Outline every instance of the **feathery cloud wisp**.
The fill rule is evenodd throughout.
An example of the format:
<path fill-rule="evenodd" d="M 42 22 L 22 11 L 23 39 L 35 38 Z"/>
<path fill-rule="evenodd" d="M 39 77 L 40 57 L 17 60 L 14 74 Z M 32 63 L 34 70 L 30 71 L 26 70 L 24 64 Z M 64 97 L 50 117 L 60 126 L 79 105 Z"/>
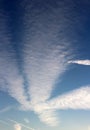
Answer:
<path fill-rule="evenodd" d="M 73 61 L 68 61 L 68 63 L 72 63 L 84 65 L 90 65 L 90 60 L 71 60 Z"/>

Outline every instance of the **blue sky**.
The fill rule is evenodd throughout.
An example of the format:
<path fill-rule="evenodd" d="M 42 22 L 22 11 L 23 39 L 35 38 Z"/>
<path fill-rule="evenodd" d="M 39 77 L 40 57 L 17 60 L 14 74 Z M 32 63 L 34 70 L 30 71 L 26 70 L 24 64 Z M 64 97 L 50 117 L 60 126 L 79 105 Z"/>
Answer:
<path fill-rule="evenodd" d="M 1 0 L 0 3 L 0 129 L 5 130 L 90 130 L 90 78 L 90 38 L 90 0 L 80 0 L 76 1 L 72 0 L 25 0 Z"/>

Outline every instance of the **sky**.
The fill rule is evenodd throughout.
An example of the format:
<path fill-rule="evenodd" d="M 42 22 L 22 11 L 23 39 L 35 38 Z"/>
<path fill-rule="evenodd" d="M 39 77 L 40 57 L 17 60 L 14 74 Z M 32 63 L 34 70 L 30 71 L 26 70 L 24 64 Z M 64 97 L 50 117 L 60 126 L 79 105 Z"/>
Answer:
<path fill-rule="evenodd" d="M 0 129 L 3 130 L 90 130 L 90 65 L 90 0 L 0 0 Z"/>

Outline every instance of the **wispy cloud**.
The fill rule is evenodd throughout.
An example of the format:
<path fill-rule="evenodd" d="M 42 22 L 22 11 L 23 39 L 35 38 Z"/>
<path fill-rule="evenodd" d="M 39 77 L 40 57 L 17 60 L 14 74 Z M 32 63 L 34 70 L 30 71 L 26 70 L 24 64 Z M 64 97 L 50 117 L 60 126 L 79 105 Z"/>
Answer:
<path fill-rule="evenodd" d="M 19 123 L 20 127 L 28 128 L 27 129 L 31 130 L 35 130 L 35 129 L 25 125 L 14 120 L 10 119 L 7 120 L 13 123 L 15 124 L 13 125 L 18 125 Z"/>
<path fill-rule="evenodd" d="M 90 65 L 90 60 L 70 60 L 72 61 L 68 61 L 68 63 L 72 63 L 84 65 Z"/>
<path fill-rule="evenodd" d="M 60 122 L 57 117 L 55 110 L 54 110 L 48 109 L 50 110 L 45 110 L 39 113 L 38 113 L 40 120 L 44 122 L 48 125 L 51 126 L 55 126 L 59 124 L 57 123 L 61 123 Z"/>
<path fill-rule="evenodd" d="M 61 20 L 60 12 L 62 12 L 63 11 L 58 8 L 56 9 L 52 9 L 48 14 L 46 13 L 36 16 L 31 19 L 29 16 L 29 13 L 26 12 L 24 18 L 25 27 L 23 40 L 22 41 L 23 47 L 21 53 L 16 50 L 12 45 L 17 43 L 11 43 L 12 36 L 10 32 L 6 28 L 2 29 L 6 32 L 2 33 L 2 39 L 4 44 L 5 45 L 1 44 L 2 51 L 1 49 L 0 56 L 0 70 L 2 70 L 0 75 L 2 78 L 0 79 L 0 83 L 2 87 L 1 89 L 9 93 L 9 95 L 16 99 L 20 104 L 22 109 L 25 110 L 32 110 L 39 115 L 40 119 L 47 123 L 48 124 L 55 124 L 52 122 L 57 122 L 54 117 L 54 113 L 53 111 L 46 111 L 42 113 L 42 109 L 40 115 L 39 114 L 36 109 L 36 106 L 40 104 L 41 103 L 46 102 L 50 97 L 53 90 L 55 86 L 54 86 L 59 76 L 62 76 L 65 71 L 67 70 L 68 66 L 67 61 L 71 59 L 71 45 L 69 41 L 62 37 L 65 37 L 65 35 L 61 30 L 60 36 L 58 33 L 60 29 L 65 30 L 66 23 L 67 19 L 63 15 L 62 17 L 64 18 L 64 22 L 59 23 Z M 33 19 L 33 26 L 31 26 L 31 23 Z M 9 33 L 11 35 L 10 36 L 6 35 L 4 35 Z M 59 20 L 58 20 L 57 14 L 59 16 L 60 16 Z M 52 115 L 53 117 L 51 120 L 50 115 Z M 4 37 L 7 38 L 5 42 Z M 27 82 L 26 84 L 25 79 L 25 77 Z M 22 63 L 19 61 L 23 61 Z M 44 115 L 48 115 L 44 117 Z M 28 11 L 27 8 L 26 11 Z M 23 70 L 20 69 L 23 68 Z M 26 27 L 29 26 L 28 28 Z"/>
<path fill-rule="evenodd" d="M 30 84 L 29 92 L 31 100 L 32 103 L 34 104 L 45 101 L 45 100 L 49 99 L 52 91 L 54 87 L 54 84 L 58 77 L 59 76 L 63 74 L 67 67 L 66 61 L 68 60 L 65 58 L 67 54 L 66 55 L 66 51 L 65 54 L 61 47 L 57 48 L 56 47 L 56 51 L 55 48 L 53 48 L 49 50 L 49 48 L 46 48 L 47 54 L 45 52 L 44 57 L 44 59 L 38 56 L 38 53 L 39 53 L 40 56 L 43 53 L 41 52 L 35 52 L 34 56 L 31 52 L 32 57 L 27 57 L 31 54 L 24 56 L 27 58 L 25 62 L 26 62 L 25 64 L 25 68 L 27 75 L 28 78 L 30 82 L 29 84 Z M 61 52 L 61 53 L 59 56 L 58 54 L 60 50 Z M 29 73 L 28 74 L 28 69 L 31 72 Z M 27 47 L 27 53 L 28 51 L 30 52 Z M 40 95 L 43 98 L 39 98 Z M 39 58 L 34 58 L 37 57 Z M 59 62 L 62 61 L 61 63 Z"/>
<path fill-rule="evenodd" d="M 62 95 L 56 98 L 51 100 L 49 103 L 49 108 L 51 105 L 51 108 L 58 109 L 84 109 L 85 110 L 90 109 L 90 86 L 86 86 L 82 87 L 78 89 L 72 91 Z"/>
<path fill-rule="evenodd" d="M 0 113 L 3 113 L 8 111 L 12 109 L 14 107 L 10 106 L 8 106 L 2 109 L 0 109 Z"/>
<path fill-rule="evenodd" d="M 45 111 L 41 113 L 38 113 L 36 109 L 37 109 L 37 105 L 40 103 L 46 102 L 50 97 L 53 90 L 55 86 L 54 86 L 59 76 L 62 76 L 65 71 L 67 70 L 68 66 L 67 62 L 71 57 L 70 55 L 71 51 L 67 49 L 70 45 L 69 44 L 67 45 L 62 41 L 63 43 L 60 45 L 57 43 L 59 45 L 56 45 L 52 43 L 49 44 L 49 42 L 47 39 L 49 38 L 48 35 L 49 32 L 48 32 L 45 37 L 47 37 L 43 39 L 44 36 L 36 36 L 35 39 L 34 37 L 32 42 L 31 40 L 31 45 L 29 46 L 30 42 L 29 44 L 30 41 L 26 41 L 27 43 L 24 48 L 24 67 L 28 80 L 29 85 L 31 85 L 28 88 L 28 93 L 30 96 L 30 100 L 33 112 L 34 110 L 39 116 L 40 120 L 41 120 L 47 124 L 52 125 L 56 125 L 58 121 L 56 120 L 55 113 L 51 111 Z M 52 34 L 51 38 L 53 39 L 54 36 Z M 41 35 L 45 35 L 43 33 L 43 31 Z M 58 42 L 59 38 L 58 40 L 56 42 Z M 39 38 L 41 37 L 42 39 Z M 44 42 L 46 43 L 43 43 Z"/>
<path fill-rule="evenodd" d="M 39 116 L 40 120 L 49 125 L 54 126 L 59 123 L 55 112 L 58 109 L 90 109 L 90 87 L 85 86 L 85 87 L 75 90 L 50 100 L 51 94 L 54 89 L 56 83 L 58 78 L 64 74 L 68 68 L 69 63 L 74 63 L 86 65 L 90 65 L 90 61 L 88 60 L 80 60 L 72 61 L 73 54 L 72 56 L 71 42 L 74 42 L 67 39 L 69 39 L 67 35 L 68 33 L 69 35 L 69 27 L 72 28 L 71 19 L 67 20 L 68 12 L 72 12 L 69 7 L 62 2 L 59 8 L 55 8 L 51 7 L 45 11 L 39 10 L 39 8 L 32 10 L 32 16 L 30 16 L 31 6 L 33 6 L 29 4 L 25 4 L 25 15 L 23 19 L 24 25 L 24 35 L 21 41 L 22 41 L 22 47 L 17 45 L 18 43 L 14 43 L 12 42 L 16 39 L 13 39 L 11 34 L 12 33 L 7 30 L 7 24 L 6 19 L 0 23 L 2 29 L 0 32 L 0 86 L 0 90 L 2 90 L 9 93 L 9 95 L 16 99 L 19 103 L 22 109 L 25 110 L 33 110 Z M 11 120 L 11 122 L 15 123 L 15 129 L 20 130 L 22 126 L 23 127 L 33 130 L 33 128 L 28 127 L 23 124 L 19 123 L 15 121 Z M 17 46 L 18 49 L 17 49 L 13 47 Z M 66 10 L 63 10 L 63 6 L 64 8 Z"/>
<path fill-rule="evenodd" d="M 15 44 L 10 42 L 13 40 L 11 40 L 12 38 L 10 30 L 6 29 L 8 28 L 7 25 L 7 21 L 6 16 L 2 14 L 2 17 L 0 13 L 1 18 L 0 23 L 0 90 L 2 90 L 9 93 L 10 95 L 11 96 L 17 100 L 20 104 L 27 104 L 27 100 L 26 100 L 27 98 L 24 92 L 23 80 L 23 76 L 20 73 L 19 67 L 18 64 L 18 60 L 16 55 L 17 55 L 15 50 L 13 46 Z"/>
<path fill-rule="evenodd" d="M 58 120 L 56 114 L 56 110 L 62 110 L 71 109 L 75 110 L 79 109 L 84 110 L 89 110 L 90 108 L 90 86 L 84 86 L 80 88 L 67 93 L 63 94 L 62 95 L 52 99 L 43 103 L 39 104 L 34 107 L 36 107 L 35 110 L 36 112 L 39 116 L 42 121 L 51 126 L 53 126 L 57 124 L 58 124 Z"/>

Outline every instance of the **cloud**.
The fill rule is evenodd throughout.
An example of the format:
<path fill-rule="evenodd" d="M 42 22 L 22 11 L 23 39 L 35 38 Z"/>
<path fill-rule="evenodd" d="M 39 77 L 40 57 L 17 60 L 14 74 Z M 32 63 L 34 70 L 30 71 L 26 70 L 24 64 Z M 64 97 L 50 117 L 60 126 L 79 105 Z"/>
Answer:
<path fill-rule="evenodd" d="M 15 49 L 14 46 L 13 48 L 14 44 L 15 43 L 11 42 L 12 36 L 11 32 L 6 28 L 8 28 L 7 25 L 7 19 L 5 15 L 3 14 L 1 15 L 0 13 L 1 18 L 0 23 L 0 90 L 4 91 L 9 93 L 9 95 L 16 99 L 20 104 L 25 104 L 26 106 L 27 102 L 26 98 L 27 98 L 24 92 L 23 77 L 20 72 L 19 67 L 19 60 L 21 59 L 17 59 L 17 54 Z"/>
<path fill-rule="evenodd" d="M 20 127 L 23 127 L 30 130 L 35 130 L 35 129 L 27 126 L 14 120 L 10 119 L 7 120 L 9 121 L 13 123 L 14 123 L 14 127 L 16 124 L 16 127 L 19 123 Z"/>
<path fill-rule="evenodd" d="M 68 61 L 68 63 L 73 63 L 83 65 L 90 65 L 90 60 L 74 60 L 72 61 Z"/>
<path fill-rule="evenodd" d="M 77 109 L 84 110 L 90 110 L 90 86 L 85 86 L 81 87 L 70 92 L 68 92 L 50 100 L 40 104 L 36 105 L 35 108 L 36 113 L 39 115 L 40 120 L 41 120 L 47 124 L 51 126 L 54 126 L 58 124 L 59 122 L 58 118 L 57 120 L 56 111 L 59 110 L 64 110 L 68 109 L 79 110 Z"/>
<path fill-rule="evenodd" d="M 60 123 L 58 120 L 56 113 L 54 110 L 45 110 L 43 111 L 39 113 L 38 113 L 40 120 L 44 122 L 48 125 L 54 127 L 52 126 L 57 126 L 58 124 L 59 123 Z"/>
<path fill-rule="evenodd" d="M 39 115 L 40 119 L 49 124 L 55 124 L 52 122 L 56 122 L 54 116 L 55 115 L 53 111 L 42 111 L 42 107 L 38 108 L 41 109 L 40 116 L 36 108 L 36 106 L 40 104 L 45 103 L 51 96 L 51 94 L 55 86 L 56 80 L 57 82 L 58 77 L 62 76 L 65 71 L 67 70 L 68 66 L 67 61 L 71 59 L 71 43 L 65 38 L 63 38 L 67 36 L 62 32 L 64 31 L 66 27 L 67 19 L 64 15 L 64 13 L 61 17 L 60 13 L 64 9 L 56 8 L 52 8 L 48 13 L 44 13 L 44 12 L 38 14 L 38 18 L 35 12 L 31 12 L 36 16 L 32 18 L 30 17 L 27 8 L 25 8 L 26 10 L 25 15 L 23 20 L 24 24 L 24 37 L 22 37 L 22 48 L 20 48 L 21 43 L 16 43 L 17 41 L 16 39 L 12 38 L 13 34 L 14 33 L 9 30 L 7 30 L 7 21 L 3 22 L 2 21 L 3 33 L 1 30 L 1 48 L 2 48 L 0 52 L 0 71 L 1 69 L 0 76 L 0 89 L 6 92 L 12 97 L 21 105 L 20 109 L 27 110 L 32 110 Z M 59 35 L 58 33 L 61 29 L 61 33 Z M 52 115 L 52 119 L 51 120 L 50 115 Z M 64 21 L 60 19 L 64 18 Z M 31 27 L 31 21 L 33 25 Z M 38 12 L 41 10 L 37 10 Z M 48 115 L 44 117 L 44 115 Z M 4 22 L 5 25 L 3 25 Z"/>
<path fill-rule="evenodd" d="M 54 126 L 58 124 L 58 120 L 56 114 L 56 109 L 90 109 L 90 88 L 86 86 L 84 87 L 67 93 L 52 99 L 50 99 L 56 83 L 59 76 L 61 78 L 68 68 L 69 64 L 67 63 L 73 63 L 89 65 L 90 64 L 89 60 L 77 61 L 73 61 L 71 60 L 73 56 L 72 51 L 72 45 L 73 41 L 70 41 L 69 38 L 70 30 L 68 30 L 72 28 L 72 24 L 71 19 L 66 18 L 69 17 L 68 12 L 70 13 L 73 11 L 71 10 L 72 4 L 67 5 L 62 2 L 60 4 L 60 7 L 56 8 L 55 9 L 52 5 L 49 9 L 47 4 L 45 8 L 47 7 L 46 11 L 43 11 L 44 7 L 39 10 L 41 8 L 35 8 L 32 12 L 31 17 L 30 14 L 31 10 L 31 6 L 35 7 L 30 4 L 25 4 L 25 14 L 22 19 L 24 24 L 23 23 L 24 28 L 22 33 L 24 32 L 22 39 L 21 38 L 22 43 L 17 42 L 18 38 L 17 34 L 14 39 L 14 33 L 7 29 L 7 22 L 6 17 L 0 24 L 2 29 L 0 31 L 0 85 L 0 89 L 6 92 L 17 101 L 20 105 L 20 109 L 33 111 L 37 114 L 41 121 L 49 125 Z M 16 124 L 14 125 L 15 129 L 19 130 L 23 127 L 27 128 L 32 130 L 34 128 L 30 128 L 22 124 L 15 121 L 11 121 Z M 19 32 L 20 30 L 16 31 Z"/>
<path fill-rule="evenodd" d="M 14 126 L 15 130 L 21 130 L 22 128 L 20 124 L 15 124 Z"/>
<path fill-rule="evenodd" d="M 68 10 L 68 6 L 67 8 L 67 12 L 63 12 L 63 7 L 61 8 L 57 8 L 51 7 L 51 10 L 48 8 L 49 11 L 43 12 L 37 8 L 38 9 L 32 10 L 32 15 L 30 18 L 30 14 L 29 12 L 34 3 L 33 2 L 30 6 L 26 4 L 24 20 L 25 28 L 25 34 L 23 39 L 24 47 L 23 53 L 24 61 L 24 69 L 27 76 L 28 82 L 30 86 L 28 89 L 28 93 L 30 96 L 30 100 L 31 98 L 32 105 L 41 102 L 43 102 L 49 99 L 53 90 L 55 84 L 58 77 L 62 75 L 66 70 L 68 65 L 67 62 L 70 58 L 71 60 L 71 45 L 70 41 L 67 40 L 67 35 L 65 34 L 66 30 L 65 27 L 70 25 L 65 24 L 67 23 L 67 18 L 66 18 L 64 13 L 66 13 L 67 15 Z M 61 30 L 61 32 L 59 34 L 58 31 Z M 38 98 L 41 96 L 43 98 Z M 64 33 L 62 30 L 65 30 Z M 37 14 L 36 12 L 38 12 L 38 16 Z M 32 17 L 33 15 L 34 15 L 34 17 Z M 59 14 L 61 13 L 62 15 Z"/>
<path fill-rule="evenodd" d="M 53 108 L 51 109 L 84 109 L 85 110 L 90 109 L 90 86 L 86 86 L 82 87 L 78 89 L 72 91 L 62 95 L 58 97 L 56 97 L 56 98 L 51 100 L 48 105 L 50 106 L 48 107 L 52 107 L 49 109 Z"/>
<path fill-rule="evenodd" d="M 40 58 L 41 57 L 36 58 L 34 58 L 38 56 L 38 52 L 32 57 L 29 57 L 28 61 L 26 61 L 25 67 L 27 74 L 27 76 L 30 82 L 29 94 L 30 94 L 31 102 L 34 103 L 42 102 L 50 98 L 51 93 L 54 87 L 54 84 L 58 77 L 59 76 L 63 74 L 67 67 L 66 61 L 68 60 L 66 59 L 65 58 L 66 54 L 64 54 L 63 50 L 61 50 L 61 54 L 59 57 L 58 54 L 60 49 L 58 49 L 58 50 L 54 48 L 55 49 L 49 50 L 47 51 L 48 55 L 45 54 L 44 57 L 44 59 Z M 40 95 L 43 98 L 39 98 Z M 39 52 L 40 53 L 42 54 L 42 52 Z M 31 71 L 30 72 L 30 73 L 27 72 Z M 26 58 L 28 57 L 27 55 Z M 62 61 L 61 63 L 59 62 Z M 27 51 L 28 53 L 28 50 Z"/>
<path fill-rule="evenodd" d="M 36 109 L 37 109 L 37 105 L 40 105 L 38 104 L 48 101 L 51 96 L 52 91 L 53 91 L 55 86 L 54 86 L 57 81 L 58 77 L 63 75 L 63 73 L 67 70 L 68 66 L 67 62 L 71 57 L 69 56 L 71 52 L 71 51 L 68 50 L 69 45 L 65 45 L 65 43 L 62 43 L 62 45 L 52 45 L 54 44 L 49 45 L 49 41 L 47 41 L 48 37 L 48 34 L 46 34 L 47 36 L 46 38 L 39 40 L 40 39 L 38 38 L 42 36 L 38 36 L 31 41 L 30 49 L 29 46 L 29 40 L 28 42 L 27 40 L 28 44 L 25 45 L 24 50 L 25 51 L 24 56 L 24 65 L 25 73 L 26 73 L 29 85 L 30 85 L 27 90 L 30 97 L 30 102 L 32 107 L 31 109 L 36 113 L 39 115 L 40 120 L 44 121 L 43 122 L 52 126 L 56 125 L 58 121 L 54 115 L 55 115 L 55 113 L 48 111 L 50 112 L 45 111 L 41 113 L 38 113 Z M 53 36 L 52 34 L 52 38 L 53 40 Z M 43 42 L 44 40 L 45 44 Z M 37 45 L 38 43 L 38 47 Z"/>
<path fill-rule="evenodd" d="M 3 113 L 8 111 L 12 109 L 14 107 L 10 106 L 8 106 L 2 109 L 0 109 L 0 113 Z"/>
<path fill-rule="evenodd" d="M 22 128 L 20 124 L 15 124 L 14 127 L 15 130 L 21 130 Z"/>

